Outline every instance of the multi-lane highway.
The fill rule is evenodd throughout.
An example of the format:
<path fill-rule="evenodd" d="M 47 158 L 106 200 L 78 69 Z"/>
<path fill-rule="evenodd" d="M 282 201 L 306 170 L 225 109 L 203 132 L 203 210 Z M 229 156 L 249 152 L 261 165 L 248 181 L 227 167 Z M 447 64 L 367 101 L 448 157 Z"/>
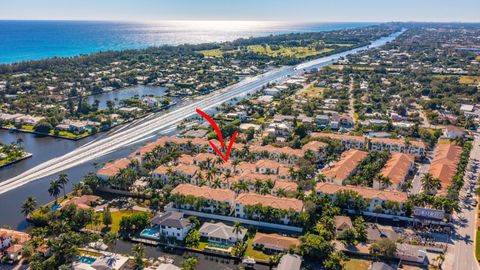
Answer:
<path fill-rule="evenodd" d="M 185 119 L 195 115 L 195 109 L 198 108 L 205 110 L 215 107 L 234 98 L 240 98 L 245 96 L 250 93 L 260 90 L 263 86 L 270 82 L 280 81 L 290 76 L 301 73 L 306 69 L 321 67 L 331 63 L 346 55 L 358 52 L 366 49 L 380 46 L 394 39 L 404 31 L 401 31 L 375 41 L 368 46 L 363 47 L 310 61 L 294 67 L 286 67 L 278 68 L 258 76 L 247 78 L 236 84 L 202 97 L 199 99 L 194 99 L 184 103 L 180 106 L 167 113 L 160 113 L 154 114 L 142 120 L 114 132 L 108 136 L 95 140 L 76 149 L 62 156 L 50 160 L 40 164 L 24 172 L 17 176 L 0 183 L 0 194 L 7 192 L 40 178 L 55 174 L 106 155 L 124 147 L 142 140 L 166 129 L 172 130 L 178 124 Z"/>

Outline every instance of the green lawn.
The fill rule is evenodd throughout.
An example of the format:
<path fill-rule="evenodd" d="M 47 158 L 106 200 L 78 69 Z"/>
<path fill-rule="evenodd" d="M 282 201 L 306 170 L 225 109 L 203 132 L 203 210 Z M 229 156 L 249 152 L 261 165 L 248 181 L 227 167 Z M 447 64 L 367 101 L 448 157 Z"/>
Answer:
<path fill-rule="evenodd" d="M 265 54 L 272 57 L 287 57 L 304 58 L 309 56 L 316 55 L 328 52 L 334 50 L 331 48 L 324 48 L 323 50 L 317 51 L 315 48 L 300 46 L 289 47 L 279 46 L 279 49 L 274 50 L 268 45 L 264 46 L 260 45 L 251 45 L 246 48 L 251 52 L 262 54 Z"/>
<path fill-rule="evenodd" d="M 345 270 L 367 270 L 371 264 L 371 261 L 359 259 L 349 259 L 345 264 Z"/>
<path fill-rule="evenodd" d="M 226 53 L 234 53 L 238 51 L 239 50 L 229 50 L 225 51 L 220 49 L 213 49 L 209 50 L 206 50 L 198 51 L 198 53 L 202 54 L 207 57 L 221 57 Z"/>
<path fill-rule="evenodd" d="M 245 256 L 251 257 L 257 260 L 269 261 L 269 256 L 263 253 L 262 251 L 254 249 L 252 244 L 253 238 L 249 238 L 247 242 L 247 249 L 245 253 Z"/>
<path fill-rule="evenodd" d="M 119 211 L 111 212 L 112 216 L 112 223 L 110 226 L 110 231 L 114 232 L 118 232 L 120 229 L 120 222 L 123 216 L 124 217 L 128 217 L 140 211 L 128 210 L 121 210 Z M 99 231 L 103 230 L 105 227 L 103 224 L 103 214 L 101 211 L 99 214 L 99 218 L 100 224 L 95 226 L 94 224 L 87 225 L 87 228 Z"/>

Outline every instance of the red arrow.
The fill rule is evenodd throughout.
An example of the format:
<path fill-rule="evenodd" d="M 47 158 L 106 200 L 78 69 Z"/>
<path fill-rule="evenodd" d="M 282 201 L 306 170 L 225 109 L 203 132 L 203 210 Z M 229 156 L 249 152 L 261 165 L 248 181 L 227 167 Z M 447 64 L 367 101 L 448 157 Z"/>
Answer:
<path fill-rule="evenodd" d="M 222 150 L 226 151 L 224 155 L 211 140 L 209 142 L 214 151 L 226 162 L 228 162 L 230 153 L 234 143 L 236 137 L 239 131 L 235 131 L 231 138 L 229 142 L 229 144 L 225 150 L 225 146 L 223 136 L 220 129 L 213 119 L 207 114 L 201 110 L 197 108 L 196 111 L 199 114 L 208 121 L 215 131 L 220 142 Z"/>

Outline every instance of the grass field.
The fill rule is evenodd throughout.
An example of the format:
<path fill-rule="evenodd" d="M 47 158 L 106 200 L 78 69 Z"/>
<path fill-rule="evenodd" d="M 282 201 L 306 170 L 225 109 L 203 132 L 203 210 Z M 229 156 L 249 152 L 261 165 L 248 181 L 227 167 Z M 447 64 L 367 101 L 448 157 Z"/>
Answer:
<path fill-rule="evenodd" d="M 475 84 L 480 83 L 480 76 L 461 76 L 459 79 L 459 83 L 464 84 Z"/>
<path fill-rule="evenodd" d="M 323 97 L 323 94 L 326 88 L 324 87 L 316 87 L 312 85 L 306 89 L 300 91 L 298 94 L 304 96 L 311 98 L 319 98 Z"/>
<path fill-rule="evenodd" d="M 220 49 L 212 49 L 210 50 L 205 50 L 199 51 L 196 53 L 200 53 L 207 57 L 222 57 L 224 54 L 229 53 L 234 53 L 238 51 L 236 50 L 229 50 L 225 51 Z"/>
<path fill-rule="evenodd" d="M 314 48 L 298 46 L 292 47 L 288 47 L 280 46 L 278 50 L 274 50 L 268 45 L 264 46 L 260 45 L 251 45 L 247 47 L 248 51 L 261 54 L 265 54 L 272 57 L 288 57 L 303 58 L 328 52 L 334 50 L 331 48 L 326 48 L 320 51 L 315 50 Z"/>
<path fill-rule="evenodd" d="M 345 264 L 345 270 L 367 270 L 371 264 L 371 261 L 359 259 L 349 259 Z"/>
<path fill-rule="evenodd" d="M 261 251 L 257 250 L 254 249 L 252 244 L 253 238 L 249 238 L 247 242 L 247 249 L 245 252 L 245 256 L 251 257 L 257 260 L 267 261 L 269 260 L 269 256 L 265 254 Z"/>
<path fill-rule="evenodd" d="M 480 232 L 477 228 L 476 233 L 475 252 L 477 260 L 478 261 L 480 261 Z"/>
<path fill-rule="evenodd" d="M 118 232 L 120 229 L 120 222 L 123 216 L 124 217 L 128 217 L 140 211 L 128 210 L 119 210 L 121 211 L 117 211 L 111 212 L 112 216 L 112 223 L 110 226 L 110 231 L 114 232 Z M 99 218 L 100 224 L 98 225 L 94 225 L 92 224 L 87 226 L 87 228 L 99 231 L 103 230 L 105 227 L 103 224 L 103 214 L 101 211 L 99 214 Z"/>

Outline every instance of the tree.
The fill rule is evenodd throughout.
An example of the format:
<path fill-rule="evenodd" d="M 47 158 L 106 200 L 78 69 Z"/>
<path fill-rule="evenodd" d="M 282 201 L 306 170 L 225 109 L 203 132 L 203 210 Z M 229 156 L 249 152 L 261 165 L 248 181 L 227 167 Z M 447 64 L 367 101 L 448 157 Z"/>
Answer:
<path fill-rule="evenodd" d="M 110 210 L 108 206 L 104 208 L 106 209 L 105 210 L 103 216 L 103 224 L 108 228 L 112 223 L 112 215 Z"/>
<path fill-rule="evenodd" d="M 134 256 L 134 260 L 135 268 L 138 269 L 143 269 L 144 267 L 144 263 L 143 259 L 145 254 L 145 249 L 143 245 L 141 244 L 135 244 L 132 249 L 132 251 Z"/>
<path fill-rule="evenodd" d="M 57 181 L 59 180 L 52 180 L 50 183 L 50 185 L 48 191 L 50 195 L 51 196 L 55 197 L 55 203 L 56 203 L 58 199 L 58 195 L 60 194 L 61 190 L 61 184 Z"/>
<path fill-rule="evenodd" d="M 366 241 L 367 239 L 367 231 L 364 219 L 362 218 L 364 217 L 359 216 L 354 220 L 354 224 L 353 224 L 355 231 L 356 236 L 355 236 L 358 241 Z"/>
<path fill-rule="evenodd" d="M 425 173 L 422 179 L 421 180 L 422 188 L 423 188 L 425 193 L 429 194 L 433 194 L 438 190 L 441 188 L 441 180 L 437 178 L 433 178 L 433 176 L 429 173 Z"/>
<path fill-rule="evenodd" d="M 302 255 L 322 262 L 330 256 L 334 250 L 334 248 L 332 244 L 322 236 L 310 233 L 308 233 L 300 237 L 301 243 L 300 247 L 300 251 Z"/>
<path fill-rule="evenodd" d="M 387 238 L 383 238 L 373 243 L 369 248 L 369 252 L 373 257 L 377 258 L 381 256 L 388 258 L 392 258 L 394 257 L 397 250 L 396 243 L 393 241 Z"/>
<path fill-rule="evenodd" d="M 60 173 L 58 180 L 57 180 L 59 184 L 60 184 L 62 189 L 64 193 L 64 197 L 66 197 L 66 193 L 65 188 L 66 185 L 69 181 L 68 176 L 66 174 L 62 173 L 61 175 Z"/>
<path fill-rule="evenodd" d="M 354 245 L 356 237 L 355 230 L 351 228 L 346 228 L 341 232 L 337 238 L 347 245 Z"/>
<path fill-rule="evenodd" d="M 200 240 L 200 232 L 197 230 L 199 229 L 192 229 L 187 235 L 185 239 L 185 245 L 188 247 L 194 248 L 199 246 Z"/>
<path fill-rule="evenodd" d="M 42 122 L 37 123 L 34 127 L 34 129 L 36 132 L 48 134 L 53 128 L 53 127 L 50 123 L 42 121 Z"/>
<path fill-rule="evenodd" d="M 32 197 L 28 197 L 22 205 L 21 207 L 22 209 L 22 213 L 26 216 L 30 215 L 35 209 L 37 205 L 37 201 Z"/>
<path fill-rule="evenodd" d="M 244 228 L 239 221 L 235 221 L 233 227 L 233 231 L 236 235 L 236 236 L 238 240 L 238 235 L 242 232 Z"/>
<path fill-rule="evenodd" d="M 116 245 L 117 241 L 119 237 L 119 235 L 115 232 L 109 231 L 111 232 L 106 233 L 103 239 L 103 241 L 106 245 L 111 246 L 113 250 Z"/>
<path fill-rule="evenodd" d="M 191 257 L 182 262 L 181 265 L 183 270 L 195 270 L 196 268 L 197 262 L 198 264 L 198 259 L 196 258 Z"/>

